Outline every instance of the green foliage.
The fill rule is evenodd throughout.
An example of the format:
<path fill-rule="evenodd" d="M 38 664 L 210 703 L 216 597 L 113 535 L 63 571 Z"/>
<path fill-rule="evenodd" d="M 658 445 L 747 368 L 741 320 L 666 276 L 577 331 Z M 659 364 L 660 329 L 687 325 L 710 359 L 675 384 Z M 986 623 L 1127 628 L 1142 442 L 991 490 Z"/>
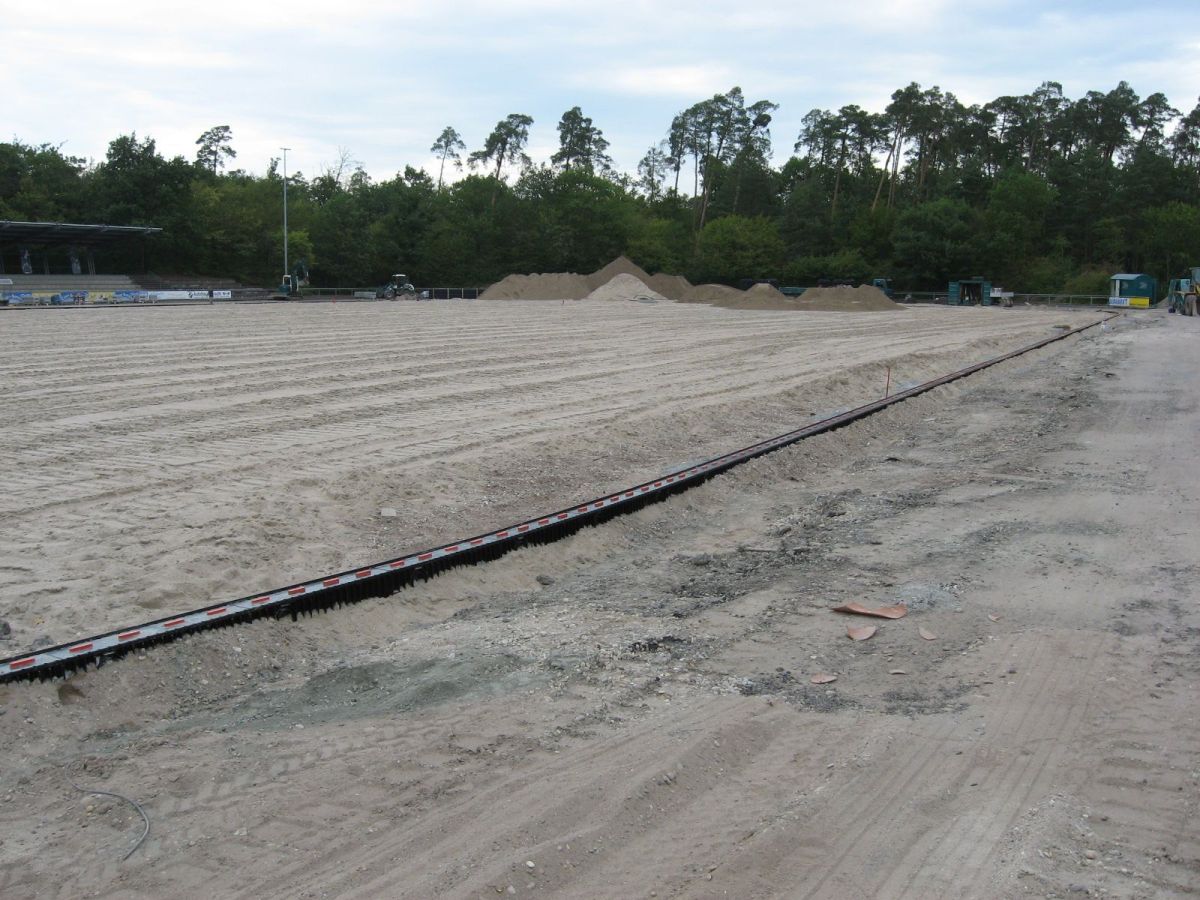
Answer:
<path fill-rule="evenodd" d="M 1073 271 L 1073 264 L 1069 258 L 1061 256 L 1047 255 L 1028 260 L 1023 271 L 1021 283 L 1021 291 L 1026 293 L 1049 294 L 1064 292 L 1064 286 L 1071 278 Z M 1107 294 L 1106 288 L 1094 293 Z"/>
<path fill-rule="evenodd" d="M 1063 294 L 1081 294 L 1101 295 L 1108 294 L 1111 275 L 1116 273 L 1116 269 L 1113 265 L 1099 268 L 1089 268 L 1067 278 L 1061 285 L 1060 289 Z"/>
<path fill-rule="evenodd" d="M 576 168 L 590 173 L 609 171 L 613 161 L 606 153 L 609 143 L 603 136 L 602 131 L 593 125 L 593 120 L 583 115 L 580 107 L 576 106 L 563 113 L 557 128 L 559 134 L 560 148 L 551 157 L 551 164 L 566 171 Z"/>
<path fill-rule="evenodd" d="M 238 153 L 229 145 L 232 140 L 232 131 L 229 125 L 219 125 L 209 129 L 200 136 L 195 143 L 199 148 L 197 152 L 196 161 L 199 166 L 208 170 L 215 175 L 219 169 L 224 167 L 226 162 L 235 158 Z"/>
<path fill-rule="evenodd" d="M 492 177 L 500 179 L 503 165 L 520 163 L 526 166 L 530 165 L 530 159 L 524 152 L 528 139 L 528 132 L 534 120 L 529 116 L 522 114 L 511 114 L 498 123 L 486 140 L 483 148 L 470 154 L 467 160 L 472 167 L 494 162 L 496 167 Z"/>
<path fill-rule="evenodd" d="M 1200 207 L 1173 201 L 1163 205 L 1153 207 L 1145 211 L 1142 228 L 1138 236 L 1138 245 L 1147 263 L 1145 268 L 1162 279 L 1177 276 L 1183 269 L 1200 264 Z"/>
<path fill-rule="evenodd" d="M 439 169 L 437 187 L 440 192 L 442 186 L 445 164 L 448 158 L 456 168 L 461 169 L 462 163 L 460 151 L 465 150 L 466 146 L 458 132 L 451 126 L 447 126 L 435 141 L 429 150 L 439 157 Z"/>
<path fill-rule="evenodd" d="M 42 221 L 70 220 L 79 214 L 82 203 L 84 160 L 63 156 L 58 148 L 50 145 L 33 146 L 15 142 L 0 145 L 0 219 Z"/>
<path fill-rule="evenodd" d="M 1045 249 L 1046 222 L 1055 198 L 1055 191 L 1044 179 L 1031 173 L 1014 170 L 1005 173 L 993 183 L 983 215 L 983 225 L 975 257 L 983 261 L 987 272 L 1000 283 L 1009 284 L 1029 272 L 1029 260 L 1040 255 Z"/>
<path fill-rule="evenodd" d="M 789 262 L 783 269 L 783 279 L 786 284 L 796 286 L 812 286 L 825 279 L 838 281 L 845 280 L 860 282 L 867 282 L 874 277 L 887 277 L 858 250 L 850 250 L 839 253 L 827 255 L 798 257 Z"/>
<path fill-rule="evenodd" d="M 971 276 L 978 264 L 973 248 L 978 227 L 979 214 L 960 200 L 942 199 L 914 207 L 901 213 L 897 221 L 894 242 L 896 256 L 907 276 L 907 282 L 916 288 L 935 289 L 946 286 L 952 279 Z"/>
<path fill-rule="evenodd" d="M 727 216 L 709 222 L 700 235 L 696 258 L 691 269 L 694 279 L 703 282 L 717 282 L 734 283 L 743 278 L 757 279 L 777 276 L 784 254 L 784 248 L 775 222 L 764 217 Z"/>
<path fill-rule="evenodd" d="M 687 269 L 691 256 L 692 241 L 690 228 L 686 222 L 663 218 L 648 218 L 636 217 L 625 250 L 627 256 L 648 272 L 662 271 L 672 273 L 682 273 Z"/>

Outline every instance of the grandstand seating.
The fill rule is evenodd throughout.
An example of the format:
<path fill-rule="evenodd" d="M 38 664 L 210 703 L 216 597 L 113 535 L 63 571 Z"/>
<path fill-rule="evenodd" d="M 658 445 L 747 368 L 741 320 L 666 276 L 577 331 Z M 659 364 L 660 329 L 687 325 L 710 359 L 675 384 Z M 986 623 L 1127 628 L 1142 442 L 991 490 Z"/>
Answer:
<path fill-rule="evenodd" d="M 0 291 L 33 291 L 37 292 L 78 291 L 114 291 L 137 290 L 139 286 L 127 275 L 29 275 L 0 273 Z M 11 285 L 2 283 L 6 279 L 12 281 Z"/>
<path fill-rule="evenodd" d="M 158 275 L 150 272 L 143 275 L 133 276 L 138 288 L 149 291 L 168 290 L 227 290 L 237 292 L 255 290 L 233 279 L 216 277 L 181 275 Z"/>

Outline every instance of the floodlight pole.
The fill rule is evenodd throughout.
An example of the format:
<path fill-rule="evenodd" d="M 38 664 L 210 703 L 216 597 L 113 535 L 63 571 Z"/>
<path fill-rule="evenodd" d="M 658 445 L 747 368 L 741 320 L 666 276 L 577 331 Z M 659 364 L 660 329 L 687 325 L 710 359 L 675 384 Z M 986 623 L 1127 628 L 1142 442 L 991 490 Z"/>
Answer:
<path fill-rule="evenodd" d="M 290 271 L 288 267 L 288 256 L 287 187 L 288 180 L 287 176 L 286 153 L 290 148 L 282 147 L 283 155 L 283 251 L 284 275 L 285 280 L 290 275 Z"/>

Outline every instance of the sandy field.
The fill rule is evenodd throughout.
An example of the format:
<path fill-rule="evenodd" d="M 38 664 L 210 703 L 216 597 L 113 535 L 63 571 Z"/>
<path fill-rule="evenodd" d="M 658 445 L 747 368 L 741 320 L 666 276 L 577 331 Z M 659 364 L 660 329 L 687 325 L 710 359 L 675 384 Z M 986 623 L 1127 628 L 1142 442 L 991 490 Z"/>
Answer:
<path fill-rule="evenodd" d="M 509 302 L 360 303 L 148 309 L 35 310 L 6 313 L 0 323 L 0 379 L 4 386 L 0 455 L 0 619 L 10 622 L 12 654 L 279 586 L 475 533 L 587 498 L 797 426 L 812 417 L 882 395 L 889 364 L 894 384 L 921 379 L 1045 336 L 1065 320 L 1077 325 L 1091 315 L 1029 310 L 918 308 L 883 314 L 752 312 L 673 303 Z"/>
<path fill-rule="evenodd" d="M 565 538 L 335 612 L 196 635 L 65 681 L 0 686 L 0 895 L 7 900 L 78 897 L 133 898 L 827 898 L 1192 897 L 1200 888 L 1200 575 L 1195 548 L 1200 492 L 1193 462 L 1200 425 L 1200 320 L 1136 314 L 909 401 L 865 421 L 752 462 L 665 502 Z M 871 388 L 879 355 L 940 368 L 982 351 L 981 328 L 1013 329 L 984 339 L 1004 346 L 1036 334 L 1053 316 L 944 310 L 914 312 L 883 339 L 838 319 L 686 319 L 631 381 L 610 370 L 604 396 L 551 380 L 558 391 L 586 398 L 585 422 L 609 423 L 590 444 L 576 424 L 505 437 L 502 416 L 491 419 L 508 458 L 572 447 L 583 486 L 591 464 L 654 445 L 684 453 L 690 433 L 720 432 L 760 393 L 765 422 Z M 335 316 L 404 317 L 410 334 L 445 329 L 441 353 L 487 356 L 489 343 L 469 326 L 488 310 L 303 310 L 326 324 Z M 243 398 L 269 426 L 241 438 L 271 445 L 271 389 L 241 383 L 229 393 L 177 386 L 159 402 L 187 409 L 195 441 L 216 426 L 178 396 L 235 417 Z M 259 352 L 234 329 L 174 381 L 235 378 L 216 359 L 284 360 L 281 346 Z M 351 463 L 386 452 L 386 433 L 363 431 L 363 453 L 273 451 L 290 465 Z M 861 366 L 837 384 L 793 374 L 826 344 Z M 530 477 L 510 490 L 519 503 L 539 473 L 464 446 L 446 460 Z M 905 618 L 869 620 L 832 611 L 843 603 L 907 606 Z M 468 395 L 472 386 L 445 376 L 419 387 L 423 359 L 407 370 L 411 389 Z M 293 375 L 294 416 L 307 422 L 321 391 Z M 107 343 L 134 379 L 138 356 L 173 357 L 144 339 L 132 351 Z M 402 471 L 433 479 L 443 463 L 397 458 Z M 139 801 L 152 825 L 141 845 L 142 819 L 124 799 L 79 791 L 70 783 Z M 342 361 L 361 380 L 390 368 L 359 357 Z M 615 350 L 578 340 L 597 372 Z M 342 386 L 343 403 L 382 404 L 384 397 Z M 660 416 L 640 380 L 672 389 Z M 155 435 L 148 390 L 134 433 Z M 727 385 L 730 397 L 703 405 L 702 383 Z M 732 323 L 719 348 L 701 338 L 719 321 Z M 645 309 L 609 313 L 634 333 Z M 848 625 L 876 624 L 870 640 L 849 640 Z M 203 473 L 213 497 L 236 488 Z M 922 330 L 936 347 L 912 361 Z M 330 350 L 292 330 L 291 345 Z M 279 470 L 284 485 L 316 476 Z M 246 450 L 247 473 L 269 474 Z M 535 402 L 514 388 L 501 402 Z M 165 480 L 141 489 L 166 498 Z M 601 317 L 584 331 L 599 342 Z"/>

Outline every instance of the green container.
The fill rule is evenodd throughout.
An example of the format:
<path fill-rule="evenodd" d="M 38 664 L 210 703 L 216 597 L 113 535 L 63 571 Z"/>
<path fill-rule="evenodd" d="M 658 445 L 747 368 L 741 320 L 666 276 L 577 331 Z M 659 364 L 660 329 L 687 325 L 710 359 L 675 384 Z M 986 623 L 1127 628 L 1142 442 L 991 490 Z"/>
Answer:
<path fill-rule="evenodd" d="M 1142 273 L 1136 274 L 1121 273 L 1111 276 L 1110 285 L 1109 306 L 1137 308 L 1147 308 L 1157 300 L 1157 286 L 1155 277 Z"/>
<path fill-rule="evenodd" d="M 991 282 L 984 279 L 964 279 L 958 281 L 950 282 L 948 290 L 948 304 L 953 305 L 991 305 Z"/>

